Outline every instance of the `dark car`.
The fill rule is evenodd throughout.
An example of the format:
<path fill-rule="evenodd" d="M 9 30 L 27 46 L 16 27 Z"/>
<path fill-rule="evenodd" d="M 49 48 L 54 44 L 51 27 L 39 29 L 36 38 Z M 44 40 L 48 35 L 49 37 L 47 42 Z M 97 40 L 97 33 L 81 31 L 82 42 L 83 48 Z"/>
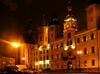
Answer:
<path fill-rule="evenodd" d="M 47 68 L 43 69 L 43 71 L 51 71 L 51 69 L 50 68 Z"/>

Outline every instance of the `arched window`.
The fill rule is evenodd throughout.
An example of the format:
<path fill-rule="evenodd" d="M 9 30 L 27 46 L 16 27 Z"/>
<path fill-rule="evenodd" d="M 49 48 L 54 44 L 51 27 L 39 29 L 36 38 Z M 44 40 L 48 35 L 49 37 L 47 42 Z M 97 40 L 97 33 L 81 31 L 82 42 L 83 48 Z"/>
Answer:
<path fill-rule="evenodd" d="M 68 39 L 71 38 L 71 33 L 68 33 Z"/>

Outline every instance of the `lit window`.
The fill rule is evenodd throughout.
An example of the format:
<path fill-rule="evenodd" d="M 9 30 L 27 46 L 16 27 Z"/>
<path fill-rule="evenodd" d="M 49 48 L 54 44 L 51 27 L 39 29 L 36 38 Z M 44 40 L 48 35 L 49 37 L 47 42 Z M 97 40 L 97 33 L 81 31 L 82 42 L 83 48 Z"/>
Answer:
<path fill-rule="evenodd" d="M 77 43 L 80 43 L 80 39 L 78 37 L 77 39 Z"/>
<path fill-rule="evenodd" d="M 84 61 L 84 66 L 87 66 L 87 61 Z"/>
<path fill-rule="evenodd" d="M 86 40 L 86 36 L 83 37 L 83 42 L 87 41 Z"/>
<path fill-rule="evenodd" d="M 84 51 L 84 54 L 87 54 L 87 49 L 85 47 Z"/>
<path fill-rule="evenodd" d="M 94 53 L 94 45 L 91 49 L 92 53 Z"/>
<path fill-rule="evenodd" d="M 94 34 L 91 34 L 91 40 L 94 39 Z"/>
<path fill-rule="evenodd" d="M 95 66 L 95 62 L 96 61 L 92 60 L 92 66 Z"/>

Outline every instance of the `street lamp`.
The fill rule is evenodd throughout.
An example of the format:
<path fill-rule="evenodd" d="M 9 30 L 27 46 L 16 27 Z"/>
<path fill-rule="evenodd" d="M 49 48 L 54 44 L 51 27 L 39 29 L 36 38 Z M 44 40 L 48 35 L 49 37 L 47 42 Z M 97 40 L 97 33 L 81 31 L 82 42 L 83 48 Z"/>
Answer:
<path fill-rule="evenodd" d="M 83 52 L 81 51 L 77 51 L 77 54 L 79 54 L 79 72 L 81 72 L 80 63 L 80 54 Z"/>
<path fill-rule="evenodd" d="M 17 48 L 21 45 L 18 43 L 12 43 L 12 46 L 15 48 Z M 15 62 L 16 65 L 17 63 L 17 49 L 16 51 Z"/>

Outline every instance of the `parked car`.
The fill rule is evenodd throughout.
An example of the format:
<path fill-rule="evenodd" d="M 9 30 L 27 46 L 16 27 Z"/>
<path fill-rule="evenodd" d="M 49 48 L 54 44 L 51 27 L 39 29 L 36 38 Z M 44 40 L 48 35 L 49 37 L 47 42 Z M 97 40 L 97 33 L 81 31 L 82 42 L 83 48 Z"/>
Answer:
<path fill-rule="evenodd" d="M 51 71 L 51 69 L 50 68 L 47 68 L 43 69 L 43 71 Z"/>

